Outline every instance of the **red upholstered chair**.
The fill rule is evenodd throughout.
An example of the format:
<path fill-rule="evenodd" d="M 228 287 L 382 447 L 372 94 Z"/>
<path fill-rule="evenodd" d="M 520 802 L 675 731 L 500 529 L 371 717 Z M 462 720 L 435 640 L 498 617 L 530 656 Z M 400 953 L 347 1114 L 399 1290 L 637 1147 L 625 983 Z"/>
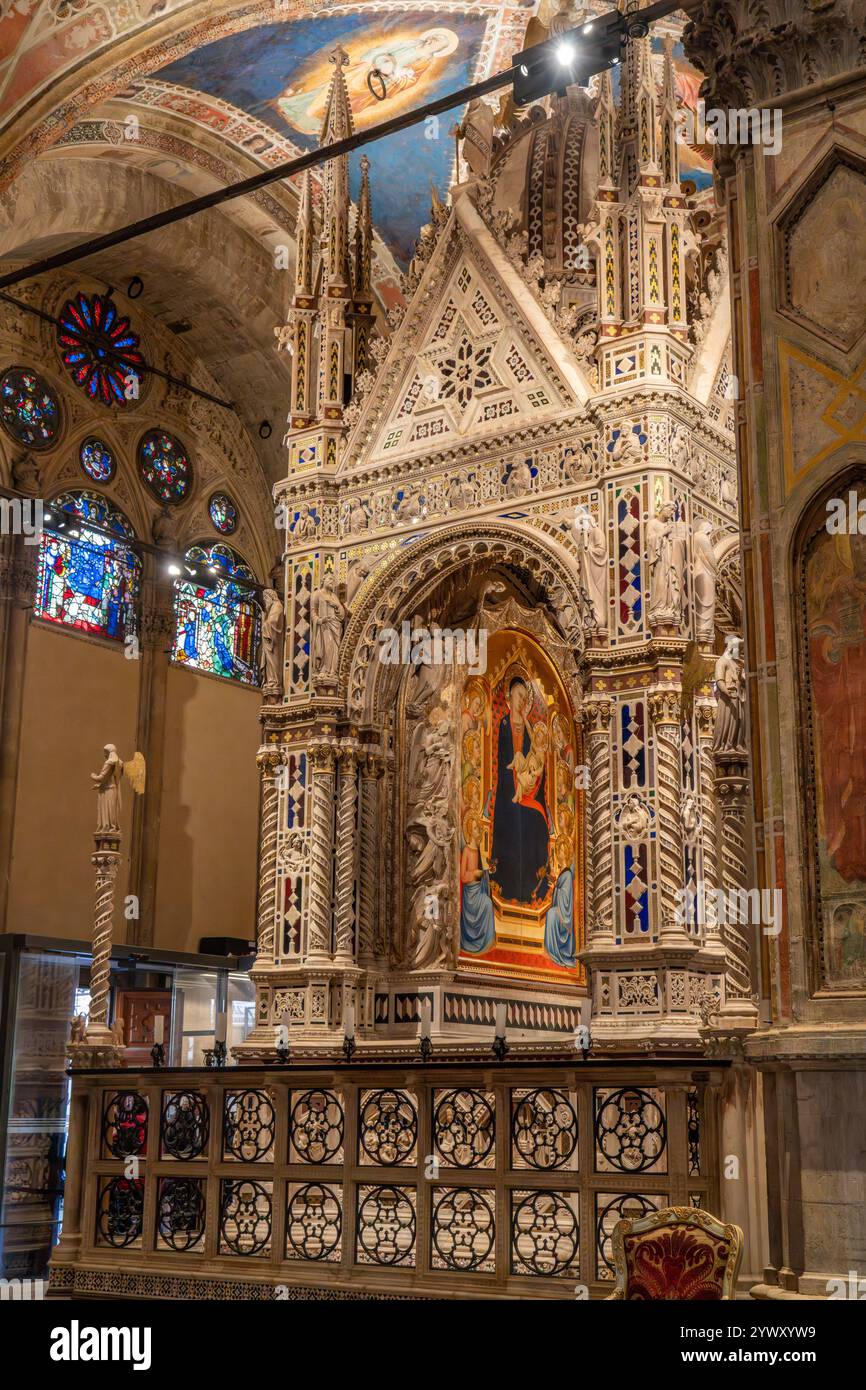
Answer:
<path fill-rule="evenodd" d="M 735 1296 L 735 1283 L 742 1255 L 743 1231 L 733 1223 L 725 1224 L 704 1210 L 688 1207 L 670 1207 L 646 1216 L 618 1221 L 613 1233 L 613 1255 L 617 1285 L 609 1299 L 643 1301 L 670 1300 L 732 1300 Z"/>

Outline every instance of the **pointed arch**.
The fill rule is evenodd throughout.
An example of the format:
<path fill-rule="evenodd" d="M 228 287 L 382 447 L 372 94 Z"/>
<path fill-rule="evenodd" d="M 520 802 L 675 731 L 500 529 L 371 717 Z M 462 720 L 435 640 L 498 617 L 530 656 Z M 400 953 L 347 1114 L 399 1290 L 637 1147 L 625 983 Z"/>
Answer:
<path fill-rule="evenodd" d="M 394 669 L 376 660 L 382 629 L 399 628 L 443 581 L 463 570 L 480 571 L 502 569 L 529 576 L 540 592 L 543 604 L 555 614 L 562 641 L 567 676 L 573 687 L 573 698 L 579 699 L 575 658 L 585 645 L 581 623 L 584 601 L 574 560 L 554 538 L 507 521 L 463 522 L 440 529 L 397 550 L 370 576 L 344 635 L 339 671 L 340 689 L 345 692 L 352 719 L 366 723 L 382 723 L 395 687 Z"/>

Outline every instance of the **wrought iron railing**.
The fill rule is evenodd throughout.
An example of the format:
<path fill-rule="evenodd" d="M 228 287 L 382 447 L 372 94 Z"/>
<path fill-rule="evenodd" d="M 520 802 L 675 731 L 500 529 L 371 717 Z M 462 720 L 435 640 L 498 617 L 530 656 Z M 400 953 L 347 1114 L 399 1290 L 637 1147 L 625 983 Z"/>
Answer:
<path fill-rule="evenodd" d="M 174 1297 L 308 1297 L 311 1293 L 394 1296 L 604 1296 L 613 1281 L 611 1239 L 616 1220 L 672 1204 L 717 1208 L 713 1093 L 721 1074 L 684 1065 L 514 1064 L 310 1067 L 79 1073 L 74 1078 L 64 1228 L 52 1265 L 52 1288 L 80 1293 Z"/>

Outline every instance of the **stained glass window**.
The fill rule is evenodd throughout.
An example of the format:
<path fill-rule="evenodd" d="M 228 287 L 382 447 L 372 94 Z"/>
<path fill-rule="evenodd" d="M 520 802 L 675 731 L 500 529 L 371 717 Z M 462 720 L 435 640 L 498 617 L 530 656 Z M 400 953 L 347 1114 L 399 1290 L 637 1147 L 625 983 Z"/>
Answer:
<path fill-rule="evenodd" d="M 195 546 L 186 553 L 185 564 L 194 574 L 175 582 L 175 607 L 176 623 L 174 660 L 179 664 L 249 684 L 257 683 L 260 628 L 260 612 L 253 588 L 254 576 L 242 559 L 227 545 L 218 543 Z"/>
<path fill-rule="evenodd" d="M 33 449 L 49 448 L 58 437 L 61 419 L 59 401 L 42 378 L 37 373 L 21 367 L 12 367 L 5 372 L 0 380 L 0 420 L 7 431 L 15 440 Z"/>
<path fill-rule="evenodd" d="M 147 432 L 143 437 L 139 446 L 139 468 L 143 481 L 159 500 L 169 505 L 181 502 L 187 494 L 191 483 L 192 468 L 184 447 L 179 440 L 164 431 L 156 429 Z"/>
<path fill-rule="evenodd" d="M 238 519 L 237 509 L 233 501 L 226 494 L 216 493 L 209 500 L 209 513 L 211 521 L 216 530 L 223 534 L 230 534 L 236 530 Z"/>
<path fill-rule="evenodd" d="M 119 640 L 135 631 L 135 606 L 139 590 L 141 569 L 139 558 L 129 543 L 134 537 L 128 521 L 102 496 L 86 492 L 65 493 L 54 499 L 46 510 L 40 547 L 35 616 L 85 632 Z"/>
<path fill-rule="evenodd" d="M 57 340 L 62 359 L 74 381 L 90 398 L 107 406 L 114 404 L 125 405 L 128 399 L 138 399 L 137 387 L 144 361 L 139 345 L 139 336 L 131 331 L 129 318 L 121 314 L 110 295 L 88 295 L 80 291 L 73 299 L 67 301 L 60 313 L 57 331 Z"/>
<path fill-rule="evenodd" d="M 100 438 L 90 437 L 82 443 L 80 451 L 80 461 L 82 469 L 93 480 L 100 483 L 106 483 L 110 481 L 116 470 L 115 460 L 110 449 Z"/>

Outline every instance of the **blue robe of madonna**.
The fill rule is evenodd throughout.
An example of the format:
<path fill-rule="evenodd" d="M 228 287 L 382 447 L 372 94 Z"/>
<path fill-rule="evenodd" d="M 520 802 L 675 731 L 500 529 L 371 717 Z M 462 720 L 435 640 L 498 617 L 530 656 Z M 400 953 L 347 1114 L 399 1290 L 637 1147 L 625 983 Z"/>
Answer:
<path fill-rule="evenodd" d="M 534 896 L 543 897 L 547 891 L 548 879 L 546 871 L 549 849 L 548 816 L 545 797 L 546 770 L 542 775 L 539 787 L 531 799 L 536 805 L 514 803 L 515 780 L 513 771 L 509 769 L 514 753 L 510 714 L 506 714 L 499 725 L 497 779 L 493 821 L 492 859 L 495 865 L 490 873 L 503 899 L 529 904 Z M 528 755 L 531 747 L 529 728 L 524 725 L 522 754 Z"/>
<path fill-rule="evenodd" d="M 561 966 L 572 967 L 576 966 L 576 947 L 573 916 L 574 912 L 573 871 L 569 868 L 560 873 L 555 886 L 552 903 L 545 916 L 544 947 L 550 959 Z"/>
<path fill-rule="evenodd" d="M 490 948 L 495 942 L 494 910 L 490 894 L 489 875 L 485 869 L 481 879 L 473 883 L 463 884 L 461 903 L 460 936 L 461 949 L 473 953 L 481 953 Z"/>

